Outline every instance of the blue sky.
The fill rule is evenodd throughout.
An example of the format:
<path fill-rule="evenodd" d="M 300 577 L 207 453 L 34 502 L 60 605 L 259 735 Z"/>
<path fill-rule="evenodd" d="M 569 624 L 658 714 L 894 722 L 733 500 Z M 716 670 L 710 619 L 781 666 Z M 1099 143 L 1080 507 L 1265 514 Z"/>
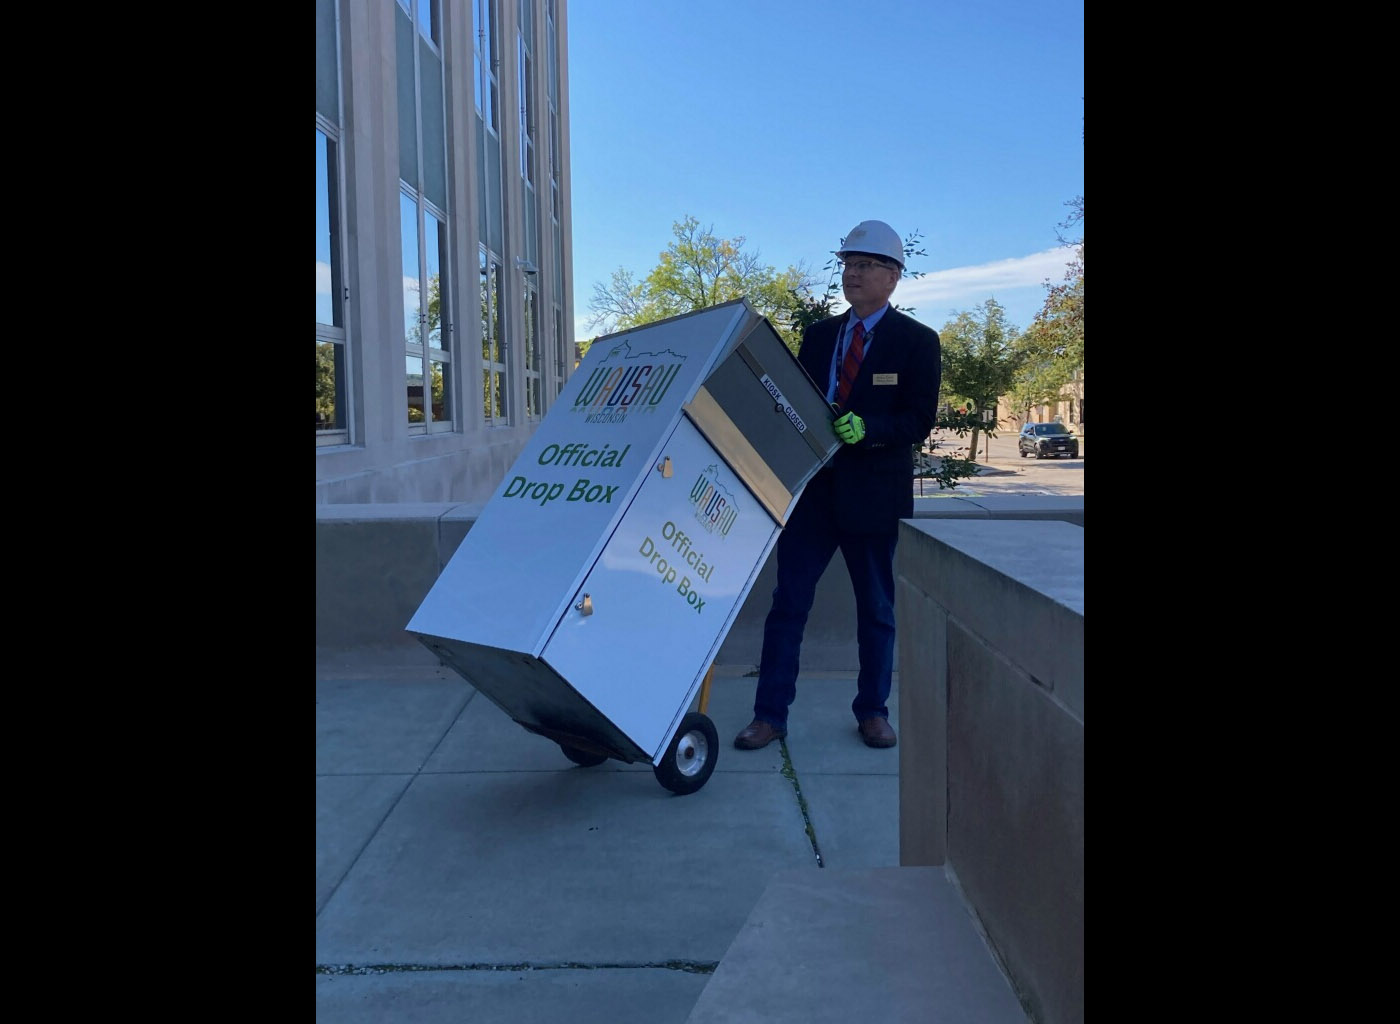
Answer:
<path fill-rule="evenodd" d="M 594 289 L 621 266 L 641 280 L 674 237 L 671 225 L 691 215 L 722 238 L 745 237 L 745 248 L 779 270 L 801 262 L 818 275 L 841 237 L 863 219 L 883 219 L 904 237 L 917 230 L 927 255 L 909 263 L 925 276 L 900 282 L 892 300 L 937 330 L 957 312 L 994 297 L 1023 330 L 1043 303 L 1045 281 L 1060 282 L 1071 254 L 1055 237 L 1073 198 L 1083 194 L 1083 0 L 702 0 L 570 0 L 568 15 L 575 338 L 595 336 L 585 326 Z"/>

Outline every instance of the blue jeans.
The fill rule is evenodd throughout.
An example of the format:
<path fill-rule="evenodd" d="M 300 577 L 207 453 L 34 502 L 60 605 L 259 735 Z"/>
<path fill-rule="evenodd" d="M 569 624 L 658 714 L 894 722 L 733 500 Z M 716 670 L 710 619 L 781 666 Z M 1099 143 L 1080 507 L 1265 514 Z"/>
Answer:
<path fill-rule="evenodd" d="M 817 507 L 802 508 L 800 503 L 776 544 L 777 580 L 765 626 L 753 716 L 781 730 L 786 729 L 788 709 L 795 699 L 800 647 L 818 583 L 838 547 L 842 551 L 855 595 L 859 669 L 857 693 L 851 706 L 857 722 L 872 717 L 888 717 L 887 699 L 891 691 L 895 634 L 893 560 L 898 533 L 856 534 L 839 532 L 832 518 Z"/>

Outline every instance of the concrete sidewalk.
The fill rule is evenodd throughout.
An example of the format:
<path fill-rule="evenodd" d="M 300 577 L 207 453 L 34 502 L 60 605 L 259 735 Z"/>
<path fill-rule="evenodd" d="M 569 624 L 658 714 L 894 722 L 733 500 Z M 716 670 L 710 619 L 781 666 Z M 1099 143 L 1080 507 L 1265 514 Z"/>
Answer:
<path fill-rule="evenodd" d="M 716 772 L 698 793 L 676 797 L 655 780 L 650 764 L 575 766 L 553 742 L 528 732 L 424 650 L 422 662 L 331 655 L 317 662 L 316 775 L 317 1019 L 321 1024 L 477 1022 L 608 1024 L 682 1024 L 777 872 L 888 868 L 899 866 L 899 750 L 864 747 L 848 706 L 855 693 L 854 673 L 802 673 L 786 740 L 753 753 L 733 749 L 732 738 L 752 718 L 753 666 L 717 666 L 707 709 L 720 734 Z M 889 718 L 899 731 L 897 675 Z"/>

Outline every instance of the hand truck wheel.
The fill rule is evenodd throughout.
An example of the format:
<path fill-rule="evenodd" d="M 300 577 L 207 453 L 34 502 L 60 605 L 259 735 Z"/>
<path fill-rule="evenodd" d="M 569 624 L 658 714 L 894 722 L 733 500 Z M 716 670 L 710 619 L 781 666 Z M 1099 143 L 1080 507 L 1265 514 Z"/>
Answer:
<path fill-rule="evenodd" d="M 674 794 L 683 795 L 695 792 L 705 784 L 714 770 L 717 761 L 719 747 L 716 727 L 706 714 L 698 712 L 688 712 L 683 719 L 661 762 L 653 767 L 653 771 L 659 783 Z"/>

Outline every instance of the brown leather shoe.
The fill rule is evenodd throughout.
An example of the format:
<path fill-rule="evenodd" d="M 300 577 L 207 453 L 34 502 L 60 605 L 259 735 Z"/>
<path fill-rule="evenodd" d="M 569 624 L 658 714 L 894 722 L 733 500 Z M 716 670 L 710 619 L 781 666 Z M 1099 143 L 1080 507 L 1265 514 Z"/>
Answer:
<path fill-rule="evenodd" d="M 878 748 L 886 748 L 895 746 L 897 741 L 896 733 L 885 718 L 877 716 L 862 720 L 858 724 L 858 729 L 861 736 L 867 746 Z"/>
<path fill-rule="evenodd" d="M 786 730 L 778 730 L 766 722 L 756 719 L 739 732 L 734 741 L 734 746 L 739 749 L 746 750 L 760 749 L 776 739 L 780 739 L 786 736 Z"/>

